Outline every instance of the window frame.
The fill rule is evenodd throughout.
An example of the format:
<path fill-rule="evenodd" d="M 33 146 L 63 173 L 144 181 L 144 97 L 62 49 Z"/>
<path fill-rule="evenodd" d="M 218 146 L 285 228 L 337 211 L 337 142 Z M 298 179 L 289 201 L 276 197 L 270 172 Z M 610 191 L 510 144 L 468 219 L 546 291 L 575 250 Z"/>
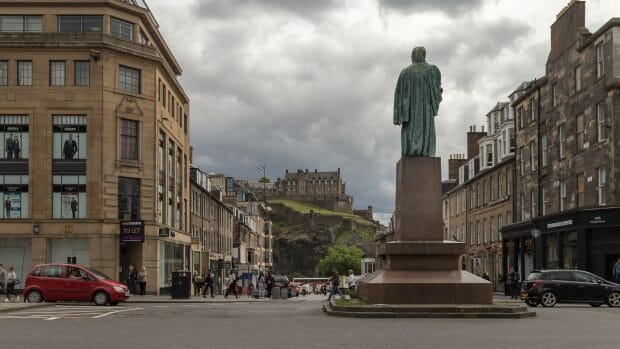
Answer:
<path fill-rule="evenodd" d="M 602 78 L 605 74 L 605 62 L 603 42 L 599 42 L 599 43 L 595 45 L 595 52 L 596 74 L 596 78 Z"/>
<path fill-rule="evenodd" d="M 4 60 L 0 60 L 0 86 L 8 86 L 9 74 L 9 62 L 10 61 L 2 59 Z"/>
<path fill-rule="evenodd" d="M 134 40 L 134 23 L 120 19 L 120 18 L 110 16 L 110 35 L 123 40 L 132 41 Z M 123 30 L 123 25 L 128 25 L 129 30 L 128 35 L 124 35 Z M 115 28 L 115 23 L 119 24 L 118 25 L 118 32 L 114 30 Z"/>
<path fill-rule="evenodd" d="M 90 61 L 88 60 L 75 60 L 74 63 L 74 86 L 85 87 L 89 87 L 90 85 Z M 78 67 L 82 64 L 86 64 L 88 69 L 86 70 L 78 70 Z M 85 71 L 87 75 L 87 76 L 85 79 L 82 75 Z M 86 84 L 83 83 L 83 81 L 86 81 Z"/>
<path fill-rule="evenodd" d="M 606 103 L 603 101 L 596 104 L 596 109 L 597 131 L 597 142 L 604 142 L 607 138 L 606 106 Z M 602 119 L 601 117 L 602 114 Z"/>
<path fill-rule="evenodd" d="M 142 85 L 141 78 L 141 70 L 136 68 L 131 67 L 124 65 L 119 65 L 118 74 L 117 73 L 118 81 L 117 87 L 121 92 L 133 94 L 141 94 L 141 89 Z M 128 73 L 137 72 L 137 77 L 129 75 Z M 137 85 L 130 82 L 128 79 L 137 81 Z"/>
<path fill-rule="evenodd" d="M 558 139 L 559 145 L 558 149 L 559 153 L 559 158 L 563 159 L 564 158 L 566 157 L 566 134 L 565 125 L 566 124 L 562 123 L 558 126 Z"/>
<path fill-rule="evenodd" d="M 49 60 L 49 86 L 66 86 L 67 69 L 66 68 L 66 61 L 62 60 Z M 56 74 L 61 74 L 61 76 L 56 76 Z M 58 67 L 62 67 L 62 69 L 57 69 Z"/>
<path fill-rule="evenodd" d="M 120 128 L 119 132 L 120 140 L 120 159 L 124 161 L 140 161 L 140 122 L 136 120 L 121 118 L 120 121 Z M 126 127 L 130 125 L 135 126 L 135 128 Z"/>
<path fill-rule="evenodd" d="M 33 61 L 31 60 L 17 60 L 17 86 L 32 86 L 33 84 Z M 22 64 L 29 64 L 29 69 L 26 69 L 25 71 L 29 71 L 29 74 L 26 74 L 26 76 L 22 76 L 24 73 L 24 69 L 23 70 Z M 27 82 L 23 82 L 24 78 Z"/>
<path fill-rule="evenodd" d="M 606 167 L 602 166 L 597 168 L 597 201 L 599 206 L 607 206 L 607 187 L 608 183 L 607 172 Z"/>

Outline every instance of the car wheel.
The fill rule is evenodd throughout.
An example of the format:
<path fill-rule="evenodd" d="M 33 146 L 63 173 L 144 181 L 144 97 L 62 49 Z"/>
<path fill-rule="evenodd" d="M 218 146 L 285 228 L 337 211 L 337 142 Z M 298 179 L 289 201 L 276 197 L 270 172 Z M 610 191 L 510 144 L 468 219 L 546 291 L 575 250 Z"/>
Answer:
<path fill-rule="evenodd" d="M 526 300 L 525 302 L 527 305 L 531 307 L 535 307 L 539 305 L 539 301 L 530 300 Z"/>
<path fill-rule="evenodd" d="M 29 303 L 39 303 L 43 301 L 43 297 L 42 295 L 39 291 L 35 290 L 31 290 L 27 295 L 27 297 L 26 297 Z"/>
<path fill-rule="evenodd" d="M 589 303 L 591 307 L 600 307 L 601 305 L 601 303 Z"/>
<path fill-rule="evenodd" d="M 108 295 L 104 292 L 100 291 L 96 293 L 95 293 L 93 297 L 93 302 L 94 300 L 95 305 L 102 306 L 107 304 L 109 300 L 108 297 Z"/>
<path fill-rule="evenodd" d="M 618 292 L 613 292 L 609 294 L 607 298 L 607 304 L 611 307 L 620 307 L 620 293 Z"/>
<path fill-rule="evenodd" d="M 557 298 L 555 294 L 552 292 L 548 291 L 544 293 L 543 293 L 541 297 L 540 303 L 541 303 L 543 307 L 551 307 L 555 306 L 557 302 Z"/>

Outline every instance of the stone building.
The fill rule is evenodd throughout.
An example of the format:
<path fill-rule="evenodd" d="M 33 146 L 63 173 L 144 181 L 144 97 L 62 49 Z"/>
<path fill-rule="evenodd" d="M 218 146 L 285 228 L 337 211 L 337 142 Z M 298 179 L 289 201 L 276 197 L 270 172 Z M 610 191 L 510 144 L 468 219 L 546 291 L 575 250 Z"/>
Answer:
<path fill-rule="evenodd" d="M 212 192 L 212 189 L 209 176 L 198 168 L 193 165 L 190 169 L 190 231 L 193 242 L 199 246 L 192 256 L 193 270 L 203 274 L 205 270 L 209 269 L 218 277 L 219 287 L 224 284 L 223 280 L 228 275 L 232 262 L 232 255 L 234 234 L 236 230 L 236 217 L 234 209 L 222 202 L 219 191 Z"/>
<path fill-rule="evenodd" d="M 559 13 L 551 28 L 551 48 L 546 65 L 546 76 L 524 84 L 524 91 L 512 103 L 516 116 L 517 132 L 516 175 L 515 189 L 516 199 L 515 224 L 503 228 L 503 247 L 507 260 L 504 268 L 515 267 L 525 276 L 534 268 L 577 268 L 590 271 L 603 277 L 610 278 L 613 261 L 620 256 L 620 238 L 616 235 L 620 225 L 619 195 L 617 185 L 619 157 L 617 144 L 620 133 L 620 89 L 620 18 L 613 18 L 592 34 L 585 27 L 585 1 L 571 1 L 567 7 Z"/>
<path fill-rule="evenodd" d="M 284 179 L 278 178 L 275 184 L 274 193 L 267 195 L 283 198 L 288 198 L 297 201 L 312 203 L 330 210 L 352 213 L 353 199 L 346 194 L 346 186 L 341 177 L 340 168 L 336 171 L 319 172 L 316 168 L 313 172 L 299 169 L 295 172 L 286 171 Z"/>
<path fill-rule="evenodd" d="M 479 275 L 487 274 L 496 291 L 501 289 L 500 279 L 502 267 L 500 226 L 512 222 L 512 185 L 514 161 L 514 133 L 513 115 L 508 103 L 498 103 L 486 116 L 489 127 L 487 132 L 477 132 L 474 125 L 467 134 L 468 151 L 467 156 L 452 156 L 449 160 L 449 175 L 457 184 L 443 194 L 443 212 L 446 240 L 465 242 L 468 253 L 462 258 L 462 268 Z"/>
<path fill-rule="evenodd" d="M 155 18 L 143 1 L 95 0 L 80 2 L 61 0 L 26 0 L 22 1 L 0 1 L 0 156 L 0 198 L 4 206 L 0 213 L 0 263 L 15 265 L 19 278 L 24 279 L 33 264 L 49 262 L 74 262 L 96 268 L 116 279 L 122 279 L 129 264 L 146 267 L 149 273 L 148 293 L 157 293 L 170 286 L 170 270 L 189 268 L 192 247 L 188 227 L 189 172 L 188 167 L 189 141 L 189 100 L 177 78 L 183 71 L 158 29 Z"/>

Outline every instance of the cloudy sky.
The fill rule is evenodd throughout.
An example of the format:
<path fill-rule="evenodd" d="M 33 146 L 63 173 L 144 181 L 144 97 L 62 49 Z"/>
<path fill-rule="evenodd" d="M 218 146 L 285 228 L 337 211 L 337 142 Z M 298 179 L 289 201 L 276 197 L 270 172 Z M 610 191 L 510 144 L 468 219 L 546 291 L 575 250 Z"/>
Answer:
<path fill-rule="evenodd" d="M 411 49 L 415 46 L 427 47 L 427 61 L 438 66 L 442 73 L 444 95 L 437 119 L 437 155 L 443 158 L 444 177 L 449 154 L 465 153 L 465 133 L 470 125 L 484 125 L 484 115 L 523 81 L 542 76 L 549 49 L 549 27 L 568 0 L 178 0 L 148 0 L 149 4 L 160 25 L 160 29 L 184 69 L 181 80 L 191 100 L 191 141 L 194 147 L 194 163 L 206 171 L 222 173 L 241 179 L 256 180 L 260 177 L 257 167 L 265 163 L 268 177 L 273 181 L 284 175 L 285 169 L 334 170 L 339 167 L 357 209 L 372 205 L 378 213 L 390 214 L 394 209 L 395 164 L 400 156 L 400 128 L 392 124 L 393 92 L 399 72 L 410 63 Z M 586 24 L 592 33 L 613 16 L 620 17 L 620 0 L 587 0 L 586 5 Z"/>

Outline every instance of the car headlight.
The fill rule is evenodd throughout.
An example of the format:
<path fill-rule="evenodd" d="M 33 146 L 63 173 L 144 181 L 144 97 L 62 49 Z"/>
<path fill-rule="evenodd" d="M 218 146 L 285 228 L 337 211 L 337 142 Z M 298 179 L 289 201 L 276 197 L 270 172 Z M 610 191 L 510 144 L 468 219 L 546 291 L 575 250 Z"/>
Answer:
<path fill-rule="evenodd" d="M 114 286 L 113 289 L 117 292 L 121 293 L 125 293 L 125 289 L 122 287 L 118 286 Z"/>

